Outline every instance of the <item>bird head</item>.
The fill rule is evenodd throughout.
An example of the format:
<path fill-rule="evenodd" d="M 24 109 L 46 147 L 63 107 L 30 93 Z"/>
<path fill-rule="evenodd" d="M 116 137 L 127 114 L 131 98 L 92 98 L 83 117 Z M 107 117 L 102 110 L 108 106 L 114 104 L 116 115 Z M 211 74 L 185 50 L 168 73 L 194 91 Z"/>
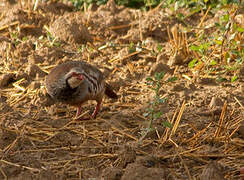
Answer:
<path fill-rule="evenodd" d="M 77 69 L 72 69 L 67 75 L 67 82 L 72 89 L 77 87 L 83 82 L 84 78 L 84 77 L 81 72 L 76 70 Z"/>

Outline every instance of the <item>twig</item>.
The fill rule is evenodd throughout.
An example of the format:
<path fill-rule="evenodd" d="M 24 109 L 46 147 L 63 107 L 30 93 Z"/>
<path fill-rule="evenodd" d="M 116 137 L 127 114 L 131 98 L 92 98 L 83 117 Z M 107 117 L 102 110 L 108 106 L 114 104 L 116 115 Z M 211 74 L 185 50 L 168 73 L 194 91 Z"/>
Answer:
<path fill-rule="evenodd" d="M 219 137 L 221 130 L 223 127 L 224 119 L 227 108 L 227 103 L 225 100 L 225 102 L 222 109 L 221 115 L 220 115 L 218 127 L 215 132 L 214 136 L 215 138 Z"/>
<path fill-rule="evenodd" d="M 234 98 L 238 104 L 239 104 L 242 109 L 244 109 L 244 108 L 240 101 L 235 97 Z"/>
<path fill-rule="evenodd" d="M 33 171 L 34 172 L 40 172 L 40 170 L 36 168 L 32 168 L 27 166 L 24 166 L 14 163 L 4 160 L 0 160 L 0 162 L 10 165 L 17 167 L 22 168 Z"/>
<path fill-rule="evenodd" d="M 175 122 L 171 132 L 170 137 L 174 135 L 179 125 L 179 123 L 183 114 L 185 107 L 185 100 L 184 100 L 181 107 L 180 111 Z"/>
<path fill-rule="evenodd" d="M 203 17 L 202 17 L 200 22 L 197 27 L 197 28 L 201 28 L 202 24 L 206 17 L 208 13 L 211 8 L 211 6 L 209 6 L 206 12 Z"/>
<path fill-rule="evenodd" d="M 5 25 L 1 27 L 0 26 L 0 31 L 1 31 L 10 27 L 11 26 L 12 26 L 16 25 L 20 23 L 19 21 L 15 21 L 15 22 L 8 24 L 10 25 Z"/>
<path fill-rule="evenodd" d="M 112 127 L 113 130 L 117 131 L 122 134 L 138 142 L 138 139 L 129 134 L 126 133 L 121 130 L 117 129 L 116 127 Z"/>

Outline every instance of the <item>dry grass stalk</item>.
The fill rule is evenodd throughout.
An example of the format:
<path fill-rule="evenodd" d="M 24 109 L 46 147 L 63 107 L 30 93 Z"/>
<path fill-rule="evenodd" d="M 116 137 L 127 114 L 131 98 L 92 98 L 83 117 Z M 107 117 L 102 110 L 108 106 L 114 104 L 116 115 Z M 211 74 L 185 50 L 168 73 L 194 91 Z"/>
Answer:
<path fill-rule="evenodd" d="M 210 9 L 211 9 L 211 6 L 209 6 L 203 17 L 202 17 L 200 22 L 197 27 L 200 28 L 202 27 L 202 25 L 208 14 Z"/>
<path fill-rule="evenodd" d="M 213 124 L 210 122 L 207 127 L 197 132 L 193 137 L 188 139 L 185 141 L 186 143 L 191 142 L 193 144 L 198 143 L 200 142 L 198 142 L 200 137 L 202 136 L 203 138 L 203 134 L 209 129 L 209 127 Z"/>
<path fill-rule="evenodd" d="M 119 128 L 113 127 L 111 128 L 116 131 L 117 131 L 123 135 L 124 135 L 130 138 L 131 139 L 136 140 L 134 141 L 138 142 L 138 139 L 127 133 L 123 132 L 124 131 L 117 129 Z"/>
<path fill-rule="evenodd" d="M 214 136 L 215 138 L 219 137 L 222 129 L 223 129 L 224 123 L 225 114 L 227 109 L 227 103 L 226 100 L 223 106 L 221 114 L 219 120 L 218 126 L 215 132 Z"/>
<path fill-rule="evenodd" d="M 174 124 L 171 131 L 170 138 L 174 135 L 178 127 L 183 114 L 185 107 L 185 100 L 184 100 L 181 107 L 178 115 L 175 122 L 174 123 Z"/>
<path fill-rule="evenodd" d="M 120 29 L 127 28 L 133 25 L 134 24 L 124 24 L 126 25 L 122 25 L 112 26 L 108 28 L 111 30 L 116 30 Z"/>
<path fill-rule="evenodd" d="M 10 162 L 7 161 L 2 159 L 1 161 L 0 159 L 0 162 L 13 166 L 20 167 L 18 168 L 22 168 L 35 172 L 40 172 L 40 169 L 34 168 L 33 168 L 26 166 L 21 165 Z"/>
<path fill-rule="evenodd" d="M 15 21 L 7 25 L 5 25 L 1 27 L 0 26 L 0 31 L 2 31 L 6 29 L 7 29 L 12 26 L 18 25 L 21 23 L 19 21 Z"/>

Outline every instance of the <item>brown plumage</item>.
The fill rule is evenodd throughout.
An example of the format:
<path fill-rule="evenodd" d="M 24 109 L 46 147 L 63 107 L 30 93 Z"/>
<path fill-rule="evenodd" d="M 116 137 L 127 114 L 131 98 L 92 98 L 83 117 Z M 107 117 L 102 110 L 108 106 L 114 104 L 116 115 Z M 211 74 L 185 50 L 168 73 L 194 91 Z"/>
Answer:
<path fill-rule="evenodd" d="M 110 85 L 106 83 L 103 75 L 101 71 L 95 67 L 83 61 L 69 61 L 55 67 L 48 75 L 46 79 L 46 86 L 47 92 L 54 100 L 77 107 L 77 111 L 76 116 L 77 118 L 81 113 L 81 105 L 85 102 L 89 100 L 95 100 L 97 103 L 96 107 L 92 115 L 92 118 L 95 118 L 100 108 L 104 94 L 111 98 L 117 98 L 116 93 L 112 89 Z"/>

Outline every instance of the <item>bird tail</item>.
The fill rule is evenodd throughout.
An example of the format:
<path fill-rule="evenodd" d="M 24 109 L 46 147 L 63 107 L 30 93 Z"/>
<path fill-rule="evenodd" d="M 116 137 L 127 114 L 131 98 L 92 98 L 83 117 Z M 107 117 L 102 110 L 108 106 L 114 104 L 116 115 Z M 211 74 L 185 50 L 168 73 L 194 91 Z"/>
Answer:
<path fill-rule="evenodd" d="M 105 86 L 105 94 L 109 97 L 113 99 L 117 99 L 118 97 L 116 93 L 115 93 L 110 85 L 106 83 Z"/>

